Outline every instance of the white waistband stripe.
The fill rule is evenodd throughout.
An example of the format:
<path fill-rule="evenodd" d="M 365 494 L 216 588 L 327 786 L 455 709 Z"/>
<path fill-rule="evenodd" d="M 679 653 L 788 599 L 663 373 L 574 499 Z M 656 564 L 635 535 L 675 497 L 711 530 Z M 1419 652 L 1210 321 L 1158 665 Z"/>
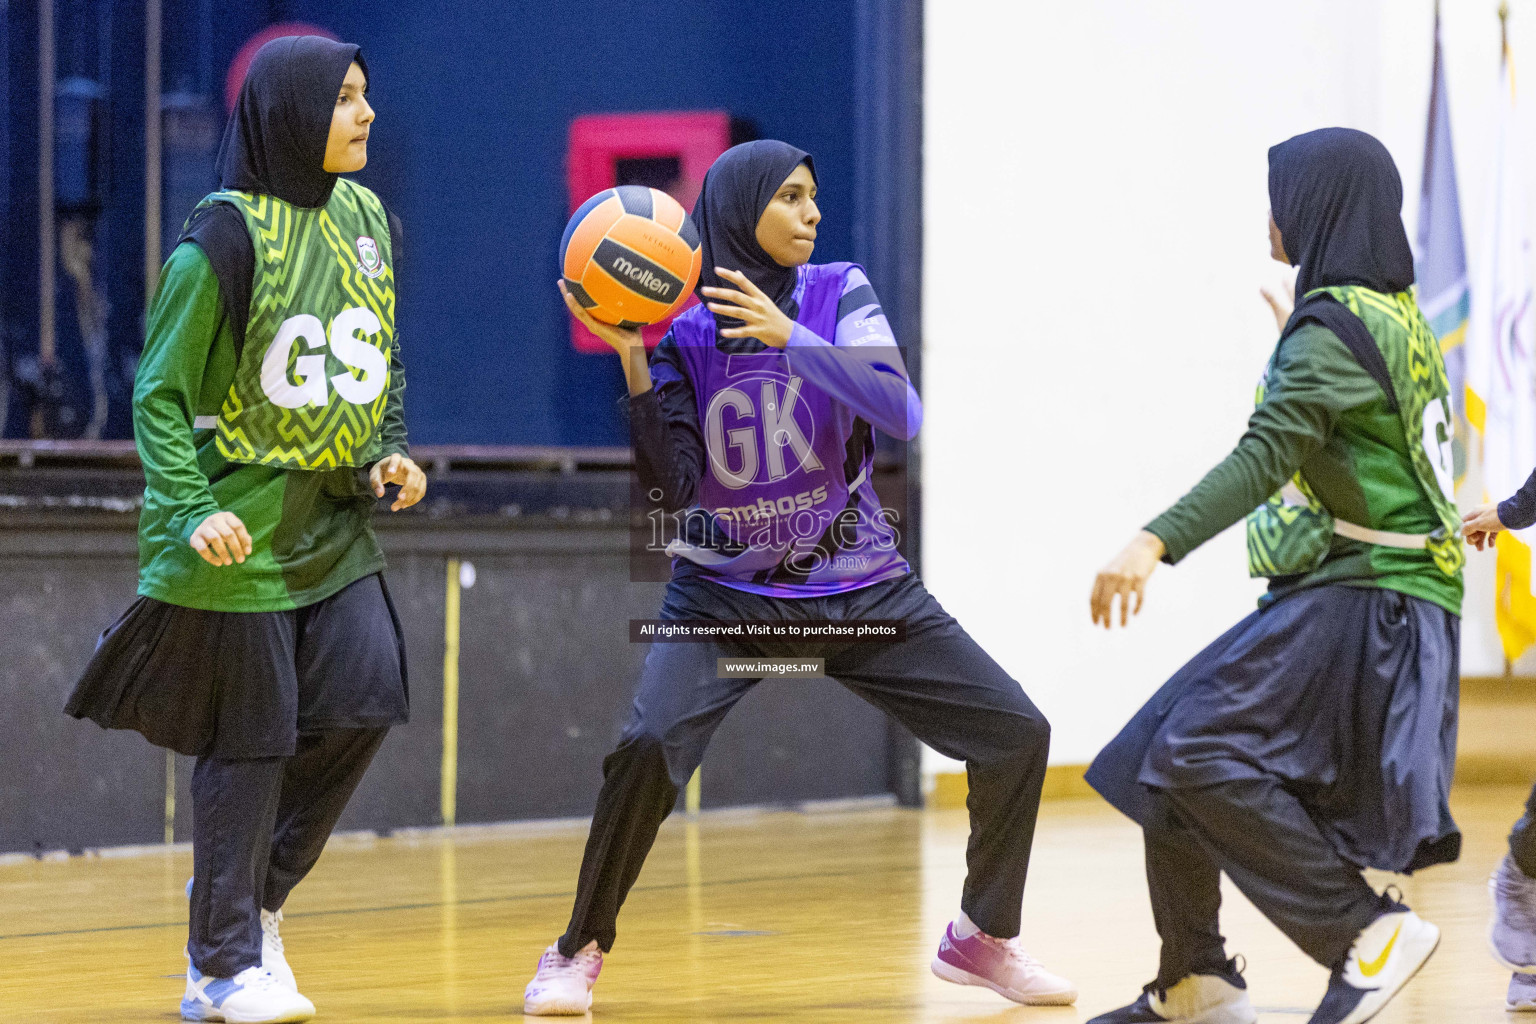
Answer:
<path fill-rule="evenodd" d="M 1339 535 L 1351 539 L 1381 546 L 1412 550 L 1424 550 L 1430 538 L 1429 534 L 1409 534 L 1376 530 L 1334 518 L 1334 532 Z"/>

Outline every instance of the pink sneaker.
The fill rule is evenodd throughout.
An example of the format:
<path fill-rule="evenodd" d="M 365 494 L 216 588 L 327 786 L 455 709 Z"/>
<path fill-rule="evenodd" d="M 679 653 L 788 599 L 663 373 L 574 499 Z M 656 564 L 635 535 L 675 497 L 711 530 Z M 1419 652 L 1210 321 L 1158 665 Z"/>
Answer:
<path fill-rule="evenodd" d="M 1072 983 L 1047 971 L 1042 964 L 1025 951 L 1018 938 L 1001 940 L 979 931 L 967 938 L 957 936 L 955 924 L 950 923 L 931 965 L 933 973 L 940 978 L 957 984 L 982 986 L 1018 1003 L 1029 1005 L 1072 1005 L 1079 994 Z"/>
<path fill-rule="evenodd" d="M 593 940 L 573 957 L 567 958 L 560 953 L 557 945 L 551 945 L 540 958 L 536 974 L 525 989 L 524 1014 L 534 1016 L 585 1015 L 592 1005 L 592 989 L 602 968 L 603 955 Z"/>

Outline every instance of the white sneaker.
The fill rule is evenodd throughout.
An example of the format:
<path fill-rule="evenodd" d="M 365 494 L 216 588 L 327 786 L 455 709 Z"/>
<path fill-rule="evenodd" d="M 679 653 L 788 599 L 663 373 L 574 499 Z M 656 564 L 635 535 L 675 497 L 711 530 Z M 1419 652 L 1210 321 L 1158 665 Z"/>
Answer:
<path fill-rule="evenodd" d="M 1493 909 L 1488 938 L 1494 957 L 1504 966 L 1517 973 L 1536 974 L 1536 880 L 1525 875 L 1510 855 L 1505 854 L 1488 880 L 1493 902 Z"/>
<path fill-rule="evenodd" d="M 1071 1005 L 1079 994 L 1072 983 L 1050 972 L 1024 949 L 1018 938 L 998 939 L 977 930 L 964 937 L 956 929 L 957 924 L 966 932 L 976 927 L 962 914 L 961 919 L 948 926 L 930 966 L 932 971 L 938 978 L 958 984 L 985 987 L 1015 1002 L 1027 1005 Z"/>
<path fill-rule="evenodd" d="M 1521 973 L 1514 973 L 1507 991 L 1506 1002 L 1506 1009 L 1511 1012 L 1536 1012 L 1536 975 Z"/>
<path fill-rule="evenodd" d="M 1129 1005 L 1093 1018 L 1087 1024 L 1157 1024 L 1162 1021 L 1171 1024 L 1255 1024 L 1258 1016 L 1252 1007 L 1236 957 L 1226 965 L 1224 973 L 1216 974 L 1205 973 L 1188 975 L 1166 990 L 1160 990 L 1155 983 L 1147 985 L 1138 1000 Z"/>
<path fill-rule="evenodd" d="M 296 991 L 297 987 L 295 976 L 285 957 L 283 940 L 280 935 L 279 927 L 283 917 L 282 911 L 270 912 L 262 908 L 260 915 L 262 934 L 262 967 L 271 973 L 279 982 Z"/>
<path fill-rule="evenodd" d="M 1400 904 L 1400 909 L 1384 914 L 1363 929 L 1348 952 L 1342 965 L 1333 970 L 1326 994 L 1307 1024 L 1360 1024 L 1373 1018 L 1412 978 L 1434 952 L 1440 937 L 1439 929 Z"/>
<path fill-rule="evenodd" d="M 317 1011 L 311 1001 L 281 983 L 268 970 L 251 966 L 228 980 L 201 975 L 195 966 L 189 964 L 186 991 L 179 1008 L 183 1020 L 226 1022 L 230 1024 L 284 1024 L 311 1020 Z"/>
<path fill-rule="evenodd" d="M 603 955 L 594 940 L 569 959 L 560 953 L 557 945 L 551 945 L 540 958 L 536 974 L 525 988 L 524 1014 L 534 1016 L 585 1015 L 592 1005 L 592 989 L 602 968 Z"/>
<path fill-rule="evenodd" d="M 283 919 L 282 911 L 270 912 L 262 908 L 260 912 L 260 922 L 262 933 L 262 967 L 272 973 L 277 980 L 297 992 L 297 985 L 295 976 L 285 957 L 284 946 L 278 927 Z M 185 887 L 185 895 L 190 900 L 195 878 L 188 878 Z M 190 959 L 189 951 L 184 948 L 184 955 Z"/>
<path fill-rule="evenodd" d="M 1255 1024 L 1257 1017 L 1245 989 L 1238 987 L 1227 979 L 1218 975 L 1196 974 L 1184 978 L 1160 996 L 1155 992 L 1149 994 L 1149 1006 L 1159 1015 L 1170 1021 L 1197 1021 L 1201 1024 Z"/>

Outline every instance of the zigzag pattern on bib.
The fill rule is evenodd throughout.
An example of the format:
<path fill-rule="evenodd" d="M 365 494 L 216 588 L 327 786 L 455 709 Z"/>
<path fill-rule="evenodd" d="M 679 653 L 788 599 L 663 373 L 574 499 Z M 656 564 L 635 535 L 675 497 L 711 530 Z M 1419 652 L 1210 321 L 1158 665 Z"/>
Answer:
<path fill-rule="evenodd" d="M 256 263 L 245 351 L 218 419 L 217 446 L 225 458 L 238 462 L 281 465 L 297 469 L 323 470 L 369 462 L 388 400 L 396 302 L 387 217 L 380 202 L 371 192 L 341 178 L 326 208 L 301 209 L 269 196 L 234 192 L 219 193 L 216 201 L 232 202 L 243 213 L 255 249 Z M 385 357 L 384 382 L 376 398 L 365 407 L 344 400 L 329 382 L 341 373 L 361 381 L 363 375 L 340 361 L 327 347 L 325 356 L 328 402 L 322 406 L 283 407 L 269 400 L 261 385 L 261 363 L 282 323 L 298 314 L 314 315 L 329 329 L 332 318 L 347 308 L 365 308 L 375 315 L 382 329 L 364 340 Z M 374 239 L 383 257 L 372 278 L 365 274 L 355 244 L 363 233 Z M 289 384 L 297 384 L 297 359 L 314 350 L 296 341 L 289 349 L 286 375 Z"/>
<path fill-rule="evenodd" d="M 1409 291 L 1389 295 L 1356 285 L 1324 288 L 1364 321 L 1382 352 L 1395 381 L 1408 383 L 1396 389 L 1409 455 L 1423 492 L 1435 508 L 1442 530 L 1425 545 L 1436 565 L 1447 577 L 1458 574 L 1467 560 L 1461 537 L 1461 518 L 1456 505 L 1440 488 L 1422 437 L 1426 410 L 1433 401 L 1444 405 L 1444 421 L 1449 423 L 1449 384 L 1439 343 Z M 1395 327 L 1407 344 L 1396 345 L 1383 342 L 1392 336 Z"/>

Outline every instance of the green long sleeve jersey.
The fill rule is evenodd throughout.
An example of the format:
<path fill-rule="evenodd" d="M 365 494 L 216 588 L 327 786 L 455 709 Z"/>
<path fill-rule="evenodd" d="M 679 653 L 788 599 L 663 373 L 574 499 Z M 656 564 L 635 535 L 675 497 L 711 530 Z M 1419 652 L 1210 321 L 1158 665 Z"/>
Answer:
<path fill-rule="evenodd" d="M 1313 493 L 1335 517 L 1376 530 L 1427 535 L 1441 526 L 1436 510 L 1415 474 L 1401 418 L 1389 405 L 1382 390 L 1331 330 L 1307 323 L 1286 340 L 1270 370 L 1264 395 L 1236 448 L 1179 501 L 1145 527 L 1166 546 L 1165 562 L 1176 563 L 1199 545 L 1245 517 L 1299 471 Z M 1440 570 L 1430 552 L 1372 545 L 1335 535 L 1321 565 L 1311 572 L 1272 580 L 1271 599 L 1304 587 L 1338 584 L 1392 589 L 1430 601 L 1460 615 L 1463 587 L 1461 572 L 1450 575 Z"/>
<path fill-rule="evenodd" d="M 140 595 L 182 606 L 208 610 L 242 612 L 287 610 L 321 601 L 358 579 L 383 569 L 385 560 L 369 523 L 375 500 L 364 470 L 301 471 L 227 461 L 216 449 L 214 429 L 193 429 L 197 416 L 216 417 L 233 381 L 237 357 L 229 320 L 220 297 L 217 278 L 201 248 L 191 242 L 177 247 L 166 263 L 148 318 L 146 342 L 134 383 L 134 420 L 136 443 L 147 482 L 139 530 Z M 221 510 L 238 516 L 252 537 L 253 553 L 241 564 L 210 566 L 188 543 L 193 532 L 206 517 Z M 391 387 L 382 426 L 380 458 L 408 452 L 403 410 L 404 372 L 397 345 L 391 357 Z"/>

